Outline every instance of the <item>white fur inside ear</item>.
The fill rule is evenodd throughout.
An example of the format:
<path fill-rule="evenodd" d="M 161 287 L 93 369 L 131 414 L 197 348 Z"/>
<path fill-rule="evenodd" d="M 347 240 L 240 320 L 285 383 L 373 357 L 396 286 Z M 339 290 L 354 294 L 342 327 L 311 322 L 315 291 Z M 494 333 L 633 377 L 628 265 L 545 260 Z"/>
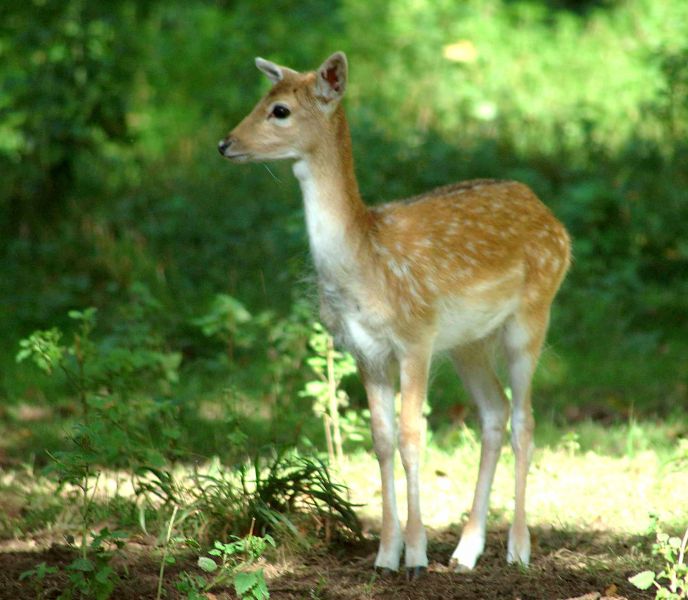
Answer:
<path fill-rule="evenodd" d="M 261 71 L 274 83 L 281 81 L 284 77 L 283 69 L 278 65 L 272 62 L 266 60 L 260 57 L 256 57 L 255 62 L 257 68 Z"/>
<path fill-rule="evenodd" d="M 347 80 L 347 60 L 344 52 L 336 52 L 325 61 L 318 69 L 316 73 L 316 95 L 328 102 L 335 100 L 339 100 L 345 92 Z"/>

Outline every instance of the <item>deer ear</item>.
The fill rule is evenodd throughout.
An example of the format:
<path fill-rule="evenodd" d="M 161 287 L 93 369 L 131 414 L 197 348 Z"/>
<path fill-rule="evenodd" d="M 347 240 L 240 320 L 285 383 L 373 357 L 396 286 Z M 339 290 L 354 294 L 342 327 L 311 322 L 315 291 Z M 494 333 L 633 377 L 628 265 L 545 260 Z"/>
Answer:
<path fill-rule="evenodd" d="M 316 72 L 315 92 L 317 97 L 326 103 L 334 102 L 338 102 L 344 94 L 346 87 L 348 66 L 346 57 L 344 53 L 340 51 L 333 54 L 320 66 Z"/>
<path fill-rule="evenodd" d="M 282 80 L 284 77 L 284 68 L 274 63 L 256 56 L 255 61 L 256 67 L 261 71 L 275 84 Z"/>

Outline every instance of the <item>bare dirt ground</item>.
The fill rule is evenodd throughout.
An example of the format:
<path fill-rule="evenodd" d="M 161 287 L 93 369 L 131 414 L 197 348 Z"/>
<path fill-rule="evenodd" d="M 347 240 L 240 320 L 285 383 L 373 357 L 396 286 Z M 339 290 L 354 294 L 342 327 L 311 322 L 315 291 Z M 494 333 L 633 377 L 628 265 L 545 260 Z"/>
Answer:
<path fill-rule="evenodd" d="M 649 539 L 615 537 L 600 531 L 590 532 L 533 529 L 533 561 L 528 569 L 507 565 L 504 559 L 506 550 L 506 529 L 489 533 L 486 551 L 475 570 L 469 573 L 454 573 L 446 565 L 457 538 L 455 531 L 431 532 L 429 548 L 430 567 L 427 574 L 417 581 L 407 582 L 403 574 L 379 578 L 372 569 L 376 544 L 374 539 L 347 545 L 341 545 L 264 566 L 272 598 L 277 600 L 432 599 L 515 600 L 561 600 L 576 598 L 595 600 L 601 597 L 635 599 L 652 598 L 653 594 L 635 589 L 626 579 L 637 572 L 649 545 Z M 43 561 L 52 566 L 65 567 L 75 557 L 67 547 L 54 546 L 41 552 L 17 549 L 0 552 L 0 600 L 56 599 L 64 588 L 66 577 L 59 574 L 48 576 L 40 586 L 18 579 L 21 573 Z M 123 558 L 117 565 L 121 580 L 112 598 L 126 600 L 155 598 L 160 560 L 152 547 L 129 545 Z M 193 558 L 167 568 L 165 575 L 164 597 L 169 599 L 184 598 L 174 587 L 181 571 L 198 572 Z M 225 588 L 207 596 L 212 599 L 235 598 L 231 590 Z"/>

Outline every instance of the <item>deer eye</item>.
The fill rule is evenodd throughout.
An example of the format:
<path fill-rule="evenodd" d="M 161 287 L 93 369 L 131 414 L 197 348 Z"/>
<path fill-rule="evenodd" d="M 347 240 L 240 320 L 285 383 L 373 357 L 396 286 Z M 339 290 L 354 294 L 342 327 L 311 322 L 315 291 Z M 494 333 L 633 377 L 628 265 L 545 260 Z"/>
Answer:
<path fill-rule="evenodd" d="M 271 115 L 275 117 L 275 118 L 280 119 L 285 119 L 291 114 L 289 109 L 283 105 L 278 104 L 273 107 Z"/>

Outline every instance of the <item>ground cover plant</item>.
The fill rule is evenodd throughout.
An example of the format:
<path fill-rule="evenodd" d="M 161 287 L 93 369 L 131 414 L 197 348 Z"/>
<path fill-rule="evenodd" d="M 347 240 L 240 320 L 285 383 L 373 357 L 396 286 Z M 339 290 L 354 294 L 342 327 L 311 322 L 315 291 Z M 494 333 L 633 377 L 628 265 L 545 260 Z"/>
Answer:
<path fill-rule="evenodd" d="M 688 482 L 688 251 L 684 229 L 688 208 L 688 81 L 687 4 L 678 0 L 607 2 L 472 0 L 460 3 L 423 0 L 266 2 L 23 2 L 7 0 L 0 13 L 0 598 L 264 597 L 281 598 L 571 598 L 586 594 L 643 598 L 684 596 Z M 385 199 L 408 196 L 436 185 L 476 177 L 515 178 L 530 184 L 570 230 L 574 245 L 574 264 L 554 308 L 551 332 L 535 382 L 536 449 L 527 498 L 534 555 L 528 572 L 503 564 L 513 488 L 510 450 L 504 447 L 493 494 L 486 553 L 472 573 L 454 574 L 443 563 L 458 539 L 469 505 L 479 457 L 477 417 L 448 362 L 435 366 L 426 414 L 428 450 L 423 461 L 423 506 L 431 530 L 427 581 L 409 585 L 402 577 L 380 580 L 372 572 L 380 503 L 363 392 L 347 359 L 317 327 L 299 193 L 287 165 L 230 169 L 217 157 L 216 144 L 265 88 L 250 66 L 256 55 L 303 69 L 339 48 L 347 53 L 353 70 L 347 103 L 362 196 Z"/>

